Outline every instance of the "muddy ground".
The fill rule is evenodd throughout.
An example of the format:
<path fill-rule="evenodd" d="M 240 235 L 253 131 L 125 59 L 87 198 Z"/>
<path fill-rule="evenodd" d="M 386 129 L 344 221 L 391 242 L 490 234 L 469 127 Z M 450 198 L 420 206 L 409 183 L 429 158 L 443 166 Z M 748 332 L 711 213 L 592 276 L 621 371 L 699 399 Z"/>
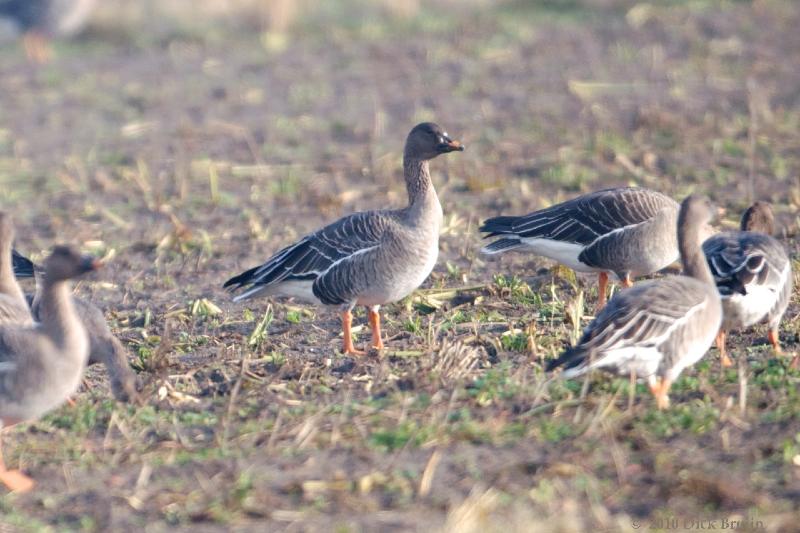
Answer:
<path fill-rule="evenodd" d="M 630 531 L 734 524 L 741 530 L 796 531 L 800 528 L 800 374 L 768 349 L 764 327 L 731 336 L 737 368 L 721 370 L 715 350 L 674 384 L 671 410 L 658 413 L 643 384 L 631 396 L 627 380 L 596 376 L 589 383 L 549 380 L 542 363 L 568 346 L 594 309 L 595 285 L 539 258 L 517 255 L 489 261 L 479 256 L 479 220 L 500 213 L 523 213 L 605 186 L 639 184 L 682 198 L 691 191 L 707 194 L 727 211 L 718 226 L 731 227 L 751 199 L 773 201 L 786 247 L 796 256 L 800 189 L 800 8 L 792 1 L 680 1 L 640 4 L 619 0 L 415 4 L 400 12 L 348 0 L 275 26 L 244 16 L 202 20 L 150 11 L 127 21 L 107 6 L 81 38 L 56 44 L 56 57 L 50 65 L 31 66 L 16 45 L 0 48 L 0 205 L 18 220 L 17 248 L 39 260 L 55 242 L 72 242 L 107 259 L 107 269 L 78 285 L 77 292 L 101 305 L 144 385 L 142 405 L 124 405 L 112 400 L 102 368 L 91 368 L 75 407 L 63 407 L 41 421 L 4 432 L 5 461 L 23 469 L 39 483 L 30 495 L 0 495 L 0 531 L 54 530 L 451 531 Z M 336 313 L 281 300 L 233 304 L 220 284 L 305 233 L 354 210 L 404 205 L 400 150 L 411 126 L 433 119 L 468 146 L 467 151 L 439 158 L 431 165 L 446 217 L 439 264 L 420 292 L 385 309 L 386 354 L 344 358 Z M 792 302 L 780 333 L 787 353 L 798 350 L 798 304 Z"/>

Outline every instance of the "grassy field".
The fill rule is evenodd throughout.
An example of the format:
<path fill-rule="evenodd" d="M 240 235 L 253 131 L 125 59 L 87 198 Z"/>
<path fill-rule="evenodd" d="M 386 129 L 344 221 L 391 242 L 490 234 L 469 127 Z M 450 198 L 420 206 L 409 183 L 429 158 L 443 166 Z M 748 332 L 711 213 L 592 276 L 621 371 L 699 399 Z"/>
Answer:
<path fill-rule="evenodd" d="M 773 201 L 786 248 L 796 257 L 800 192 L 800 6 L 790 0 L 666 0 L 639 3 L 622 0 L 372 2 L 349 0 L 324 4 L 273 2 L 267 10 L 250 1 L 224 11 L 177 2 L 107 2 L 83 38 L 56 44 L 56 61 L 32 67 L 16 47 L 0 48 L 0 207 L 13 213 L 19 226 L 17 248 L 39 260 L 54 242 L 71 241 L 107 259 L 107 269 L 78 285 L 77 292 L 100 304 L 145 385 L 141 406 L 113 402 L 102 368 L 91 368 L 75 407 L 63 407 L 40 421 L 3 432 L 6 462 L 32 475 L 39 488 L 27 495 L 0 494 L 0 531 L 217 531 L 635 531 L 737 526 L 739 531 L 798 531 L 800 521 L 800 374 L 770 352 L 764 327 L 731 336 L 737 368 L 721 369 L 715 350 L 674 384 L 671 410 L 658 412 L 644 385 L 600 375 L 585 381 L 563 381 L 544 374 L 542 364 L 573 342 L 595 307 L 595 285 L 540 258 L 514 254 L 490 262 L 479 256 L 479 221 L 500 213 L 524 213 L 603 186 L 639 184 L 682 198 L 691 191 L 707 194 L 728 212 L 718 226 L 731 227 L 754 198 Z M 445 214 L 440 261 L 424 287 L 407 300 L 385 307 L 386 353 L 360 358 L 342 357 L 339 320 L 333 311 L 277 301 L 233 305 L 220 284 L 305 233 L 351 211 L 404 204 L 400 151 L 409 128 L 421 120 L 436 120 L 468 148 L 431 164 Z M 799 349 L 800 307 L 792 302 L 780 335 L 788 353 Z M 358 344 L 370 337 L 363 310 L 358 310 Z"/>

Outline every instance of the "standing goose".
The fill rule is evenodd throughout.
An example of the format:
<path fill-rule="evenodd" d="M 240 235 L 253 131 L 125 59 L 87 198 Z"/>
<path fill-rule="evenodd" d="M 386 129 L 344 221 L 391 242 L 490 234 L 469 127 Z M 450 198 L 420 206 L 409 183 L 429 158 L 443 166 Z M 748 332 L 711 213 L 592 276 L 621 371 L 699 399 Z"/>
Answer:
<path fill-rule="evenodd" d="M 702 251 L 702 232 L 712 217 L 712 210 L 707 198 L 691 195 L 682 203 L 677 225 L 678 240 L 685 276 L 672 276 L 639 284 L 616 295 L 586 329 L 577 345 L 567 350 L 557 359 L 548 364 L 547 371 L 564 366 L 564 377 L 569 378 L 581 375 L 592 369 L 610 367 L 624 375 L 632 373 L 647 380 L 660 410 L 669 407 L 668 392 L 671 384 L 685 368 L 697 362 L 705 353 L 713 341 L 722 321 L 722 310 L 719 295 Z"/>
<path fill-rule="evenodd" d="M 67 37 L 77 33 L 85 26 L 97 0 L 0 0 L 0 19 L 4 19 L 11 23 L 17 31 L 24 35 L 23 40 L 26 53 L 31 60 L 40 63 L 47 62 L 50 58 L 51 53 L 47 40 L 53 37 Z"/>
<path fill-rule="evenodd" d="M 490 233 L 485 237 L 503 236 L 482 249 L 483 254 L 493 255 L 516 249 L 527 250 L 554 260 L 578 272 L 595 272 L 599 273 L 598 310 L 605 305 L 608 273 L 614 273 L 626 288 L 631 286 L 633 277 L 651 274 L 677 261 L 679 257 L 675 228 L 679 204 L 663 194 L 643 188 L 627 187 L 601 190 L 522 216 L 500 216 L 486 220 L 479 231 Z"/>
<path fill-rule="evenodd" d="M 722 300 L 723 312 L 723 323 L 716 340 L 722 365 L 727 367 L 733 364 L 726 351 L 726 334 L 731 330 L 749 327 L 765 320 L 769 327 L 768 339 L 777 354 L 782 353 L 778 335 L 779 324 L 788 306 L 792 290 L 792 272 L 791 263 L 782 245 L 771 236 L 774 231 L 774 218 L 770 203 L 758 201 L 746 210 L 741 220 L 740 231 L 723 232 L 712 236 L 703 243 L 703 250 Z"/>
<path fill-rule="evenodd" d="M 126 349 L 118 339 L 113 335 L 101 310 L 95 305 L 87 300 L 74 296 L 72 298 L 76 313 L 88 333 L 90 346 L 89 365 L 100 363 L 104 364 L 109 375 L 111 388 L 115 398 L 124 402 L 134 401 L 138 398 L 137 383 L 137 377 L 130 367 Z M 14 272 L 17 278 L 36 277 L 36 292 L 25 296 L 26 307 L 34 320 L 39 320 L 43 286 L 41 277 L 42 269 L 20 254 L 14 251 Z"/>
<path fill-rule="evenodd" d="M 305 301 L 341 308 L 345 354 L 364 354 L 354 348 L 351 335 L 352 309 L 357 304 L 369 307 L 369 320 L 372 330 L 372 347 L 379 350 L 384 347 L 381 336 L 379 309 L 381 305 L 402 299 L 422 284 L 432 271 L 438 256 L 438 239 L 443 216 L 442 209 L 429 173 L 429 161 L 439 155 L 465 149 L 462 144 L 450 138 L 440 126 L 432 123 L 420 123 L 408 135 L 404 149 L 403 164 L 409 205 L 403 209 L 360 212 L 340 219 L 276 253 L 265 263 L 229 279 L 223 286 L 233 291 L 244 287 L 245 291 L 233 299 L 238 302 L 257 296 L 280 296 L 295 297 Z"/>
<path fill-rule="evenodd" d="M 34 420 L 65 402 L 77 389 L 88 358 L 88 340 L 86 331 L 75 313 L 68 280 L 97 268 L 99 264 L 94 258 L 81 255 L 69 247 L 56 247 L 46 261 L 39 322 L 32 325 L 0 324 L 0 429 L 21 422 Z M 30 490 L 34 482 L 19 471 L 7 470 L 0 454 L 0 481 L 14 491 Z"/>
<path fill-rule="evenodd" d="M 0 212 L 0 323 L 15 323 L 32 324 L 33 320 L 23 292 L 16 280 L 15 273 L 16 252 L 14 252 L 12 247 L 15 234 L 12 217 L 4 212 Z"/>

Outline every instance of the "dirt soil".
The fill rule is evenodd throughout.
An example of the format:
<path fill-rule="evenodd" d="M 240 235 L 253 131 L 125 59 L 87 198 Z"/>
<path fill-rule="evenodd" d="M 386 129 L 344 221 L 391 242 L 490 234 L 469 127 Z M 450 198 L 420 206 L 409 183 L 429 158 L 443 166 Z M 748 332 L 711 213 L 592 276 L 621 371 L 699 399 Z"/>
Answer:
<path fill-rule="evenodd" d="M 0 207 L 15 214 L 18 250 L 40 261 L 55 242 L 72 242 L 106 259 L 107 268 L 77 285 L 77 293 L 100 305 L 144 385 L 140 406 L 114 402 L 103 368 L 91 367 L 75 405 L 3 432 L 4 460 L 37 480 L 33 493 L 0 495 L 0 531 L 168 531 L 638 531 L 732 526 L 743 531 L 800 531 L 800 374 L 767 346 L 765 327 L 734 333 L 728 342 L 738 366 L 722 370 L 715 348 L 673 386 L 671 410 L 658 412 L 644 385 L 602 375 L 576 382 L 553 379 L 542 370 L 589 321 L 597 297 L 593 279 L 579 278 L 541 258 L 517 254 L 490 261 L 480 255 L 479 221 L 498 214 L 522 214 L 597 188 L 637 183 L 682 198 L 692 191 L 707 194 L 726 212 L 717 225 L 731 228 L 751 199 L 773 201 L 784 245 L 796 258 L 800 191 L 800 5 L 791 1 L 634 2 L 606 0 L 454 4 L 441 0 L 403 14 L 370 11 L 359 25 L 352 20 L 363 4 L 347 0 L 340 14 L 325 11 L 280 31 L 235 19 L 219 25 L 133 24 L 106 15 L 75 41 L 56 43 L 56 60 L 44 66 L 30 65 L 17 45 L 0 48 Z M 383 310 L 387 352 L 354 358 L 340 355 L 341 327 L 335 311 L 284 301 L 259 300 L 235 305 L 221 283 L 310 231 L 351 211 L 404 205 L 401 148 L 412 125 L 434 119 L 468 150 L 442 157 L 430 164 L 446 216 L 439 263 L 420 292 Z M 789 356 L 798 351 L 799 306 L 792 301 L 780 335 Z M 365 312 L 359 309 L 357 344 L 368 342 Z"/>

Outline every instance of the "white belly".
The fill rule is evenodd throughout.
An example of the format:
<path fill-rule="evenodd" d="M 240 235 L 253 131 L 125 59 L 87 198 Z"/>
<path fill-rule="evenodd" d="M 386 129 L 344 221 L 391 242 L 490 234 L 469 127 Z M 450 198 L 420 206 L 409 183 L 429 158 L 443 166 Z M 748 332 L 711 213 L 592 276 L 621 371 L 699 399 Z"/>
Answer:
<path fill-rule="evenodd" d="M 748 327 L 762 321 L 776 303 L 778 296 L 776 292 L 763 286 L 747 286 L 748 294 L 744 295 L 737 293 L 722 299 L 724 315 L 724 325 L 727 330 L 733 330 Z"/>
<path fill-rule="evenodd" d="M 583 272 L 600 272 L 601 270 L 586 265 L 578 260 L 578 257 L 585 247 L 579 244 L 562 242 L 548 239 L 538 238 L 524 238 L 520 240 L 534 253 L 554 260 L 576 271 Z"/>

